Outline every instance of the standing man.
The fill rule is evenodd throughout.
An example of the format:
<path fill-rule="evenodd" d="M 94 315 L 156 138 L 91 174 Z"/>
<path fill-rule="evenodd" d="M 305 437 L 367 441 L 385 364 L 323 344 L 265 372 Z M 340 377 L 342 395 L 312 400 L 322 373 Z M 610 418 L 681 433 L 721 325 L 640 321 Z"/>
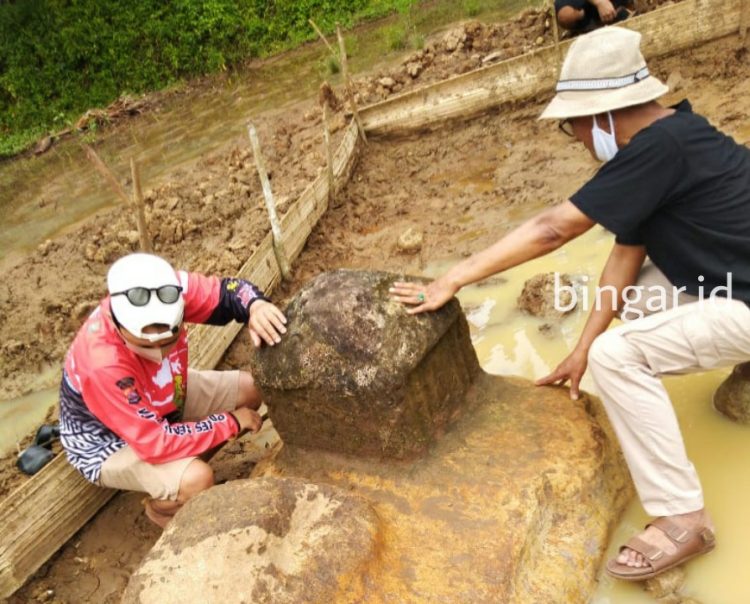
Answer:
<path fill-rule="evenodd" d="M 654 519 L 641 534 L 630 540 L 606 566 L 611 576 L 630 581 L 645 580 L 714 547 L 713 524 L 704 506 L 702 489 L 695 469 L 688 458 L 675 414 L 659 376 L 712 369 L 750 360 L 750 151 L 715 129 L 685 101 L 670 109 L 655 102 L 668 88 L 651 75 L 639 49 L 640 33 L 610 26 L 575 39 L 564 62 L 556 95 L 542 114 L 542 119 L 561 119 L 560 129 L 583 144 L 604 166 L 570 199 L 537 215 L 488 248 L 458 264 L 429 285 L 395 283 L 391 293 L 414 313 L 437 309 L 447 302 L 461 287 L 550 252 L 599 223 L 615 234 L 615 243 L 600 279 L 601 304 L 593 308 L 575 349 L 541 384 L 570 382 L 573 399 L 588 364 L 623 451 L 643 507 Z M 604 332 L 623 304 L 623 289 L 636 285 L 648 294 L 659 294 L 658 304 L 643 305 L 652 314 Z M 663 313 L 664 295 L 672 297 Z M 686 300 L 706 299 L 675 306 Z M 647 254 L 653 264 L 643 265 Z"/>
<path fill-rule="evenodd" d="M 188 369 L 188 342 L 184 323 L 227 324 L 231 319 L 248 324 L 254 345 L 275 345 L 285 331 L 286 317 L 250 283 L 240 279 L 222 279 L 174 270 L 163 258 L 137 252 L 114 262 L 107 275 L 108 294 L 80 328 L 66 356 L 60 395 L 60 439 L 70 463 L 90 482 L 104 487 L 147 492 L 151 498 L 144 500 L 146 515 L 162 528 L 188 499 L 214 484 L 212 468 L 199 457 L 244 430 L 258 431 L 262 421 L 257 411 L 262 399 L 250 373 L 238 371 L 200 371 Z"/>

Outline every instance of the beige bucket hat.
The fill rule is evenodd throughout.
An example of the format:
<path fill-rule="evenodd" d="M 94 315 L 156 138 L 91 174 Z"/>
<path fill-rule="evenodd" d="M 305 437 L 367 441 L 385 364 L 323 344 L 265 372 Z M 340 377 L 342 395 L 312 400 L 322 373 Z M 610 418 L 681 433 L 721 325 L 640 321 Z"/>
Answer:
<path fill-rule="evenodd" d="M 538 119 L 560 119 L 593 115 L 653 100 L 668 92 L 668 87 L 658 79 L 650 74 L 644 58 L 640 51 L 641 34 L 625 28 L 608 26 L 576 38 L 569 50 L 564 61 L 556 88 L 557 93 Z"/>

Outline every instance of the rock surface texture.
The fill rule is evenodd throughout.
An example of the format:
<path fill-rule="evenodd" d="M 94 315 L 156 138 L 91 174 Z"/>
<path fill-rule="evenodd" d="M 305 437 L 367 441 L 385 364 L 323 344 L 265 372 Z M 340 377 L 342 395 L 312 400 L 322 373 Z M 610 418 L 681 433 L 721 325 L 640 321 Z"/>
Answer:
<path fill-rule="evenodd" d="M 517 305 L 519 309 L 534 316 L 545 318 L 560 318 L 574 309 L 576 305 L 571 294 L 573 284 L 569 276 L 565 274 L 560 275 L 555 273 L 541 273 L 527 280 L 524 285 L 522 292 L 517 301 Z M 556 278 L 559 289 L 557 293 L 555 288 Z M 558 298 L 556 304 L 556 294 Z"/>
<path fill-rule="evenodd" d="M 750 363 L 744 363 L 734 367 L 733 371 L 719 387 L 714 396 L 714 405 L 723 415 L 737 422 L 745 424 L 750 423 Z"/>
<path fill-rule="evenodd" d="M 455 298 L 439 311 L 415 317 L 407 314 L 404 306 L 390 299 L 388 289 L 399 276 L 390 274 L 340 270 L 322 274 L 300 291 L 285 311 L 288 321 L 288 331 L 279 345 L 262 349 L 254 356 L 252 372 L 268 403 L 270 417 L 285 444 L 373 457 L 412 458 L 424 452 L 438 434 L 460 410 L 467 390 L 480 370 L 464 316 Z"/>
<path fill-rule="evenodd" d="M 370 567 L 377 559 L 378 519 L 371 506 L 362 498 L 331 486 L 311 484 L 295 479 L 264 478 L 250 481 L 236 481 L 214 487 L 192 500 L 179 512 L 131 579 L 122 600 L 123 604 L 138 604 L 178 602 L 198 602 L 202 604 L 297 604 L 301 602 L 362 602 L 364 582 Z"/>

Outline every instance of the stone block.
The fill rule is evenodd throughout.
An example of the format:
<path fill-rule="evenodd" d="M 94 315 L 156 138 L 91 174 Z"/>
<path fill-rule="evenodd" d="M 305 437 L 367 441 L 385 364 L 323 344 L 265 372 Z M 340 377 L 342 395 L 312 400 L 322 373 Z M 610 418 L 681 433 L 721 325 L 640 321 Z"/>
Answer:
<path fill-rule="evenodd" d="M 297 294 L 286 310 L 288 331 L 279 345 L 258 350 L 252 362 L 253 375 L 262 391 L 275 427 L 285 444 L 355 455 L 394 458 L 412 458 L 424 452 L 442 429 L 461 408 L 467 390 L 481 370 L 470 340 L 468 326 L 458 301 L 454 299 L 438 311 L 417 316 L 408 315 L 404 306 L 390 298 L 388 290 L 393 282 L 404 277 L 387 273 L 338 270 L 320 275 Z"/>

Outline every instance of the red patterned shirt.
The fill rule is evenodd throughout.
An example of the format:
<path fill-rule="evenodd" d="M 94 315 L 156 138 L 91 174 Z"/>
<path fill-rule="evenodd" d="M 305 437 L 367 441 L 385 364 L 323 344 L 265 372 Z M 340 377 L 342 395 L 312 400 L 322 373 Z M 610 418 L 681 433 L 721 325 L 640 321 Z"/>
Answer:
<path fill-rule="evenodd" d="M 182 325 L 177 343 L 160 364 L 142 357 L 127 348 L 112 319 L 109 296 L 92 313 L 76 335 L 66 358 L 61 388 L 60 413 L 61 441 L 72 464 L 90 481 L 98 483 L 101 465 L 108 456 L 128 444 L 140 458 L 150 463 L 162 463 L 203 453 L 236 434 L 239 426 L 230 414 L 218 413 L 196 421 L 181 421 L 187 385 L 188 345 L 186 330 Z M 227 324 L 231 319 L 247 323 L 251 303 L 263 297 L 260 291 L 250 283 L 239 279 L 222 279 L 191 273 L 179 272 L 185 303 L 184 322 L 193 323 Z"/>

